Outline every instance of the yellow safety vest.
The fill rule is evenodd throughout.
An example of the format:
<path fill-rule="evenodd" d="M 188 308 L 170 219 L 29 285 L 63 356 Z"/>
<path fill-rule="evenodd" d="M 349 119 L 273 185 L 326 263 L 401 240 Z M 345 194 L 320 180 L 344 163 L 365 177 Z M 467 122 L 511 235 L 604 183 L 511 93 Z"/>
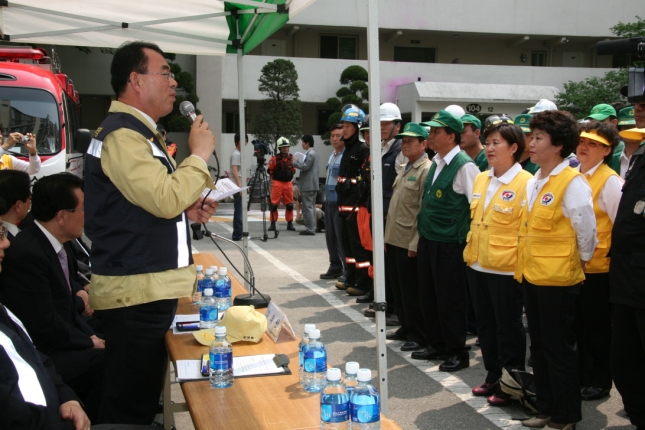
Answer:
<path fill-rule="evenodd" d="M 13 158 L 12 156 L 8 154 L 4 154 L 0 159 L 0 170 L 12 170 L 13 168 Z"/>
<path fill-rule="evenodd" d="M 517 267 L 515 271 L 515 279 L 521 282 L 523 278 L 534 285 L 545 286 L 570 286 L 578 284 L 585 279 L 580 261 L 575 232 L 569 219 L 565 217 L 562 208 L 563 198 L 568 185 L 578 175 L 583 176 L 576 170 L 567 166 L 563 171 L 556 175 L 552 176 L 537 196 L 531 211 L 523 210 L 519 234 L 518 255 Z M 528 206 L 528 196 L 525 192 L 522 205 Z"/>
<path fill-rule="evenodd" d="M 508 185 L 502 184 L 484 211 L 484 205 L 487 192 L 491 179 L 487 172 L 480 173 L 476 178 L 473 187 L 473 193 L 470 207 L 471 211 L 471 224 L 467 239 L 467 245 L 464 251 L 464 260 L 469 266 L 478 261 L 483 268 L 506 272 L 513 272 L 516 268 L 518 237 L 522 208 L 521 203 L 526 184 L 532 175 L 522 169 Z"/>
<path fill-rule="evenodd" d="M 591 186 L 597 229 L 598 244 L 590 261 L 586 263 L 585 273 L 607 273 L 609 270 L 610 260 L 607 256 L 611 243 L 611 233 L 613 224 L 607 213 L 601 210 L 598 200 L 601 191 L 609 177 L 614 176 L 618 176 L 616 172 L 603 162 L 598 168 L 591 177 L 586 178 Z"/>

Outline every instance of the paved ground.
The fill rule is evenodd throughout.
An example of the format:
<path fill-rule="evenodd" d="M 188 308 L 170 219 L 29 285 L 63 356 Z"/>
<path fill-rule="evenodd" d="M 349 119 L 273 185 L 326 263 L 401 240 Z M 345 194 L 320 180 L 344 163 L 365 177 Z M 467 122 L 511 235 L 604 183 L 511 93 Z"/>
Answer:
<path fill-rule="evenodd" d="M 249 257 L 255 273 L 258 290 L 271 295 L 273 301 L 284 310 L 297 333 L 301 333 L 305 323 L 314 323 L 321 329 L 322 339 L 328 349 L 329 365 L 343 368 L 346 361 L 357 361 L 364 367 L 376 369 L 375 323 L 361 314 L 366 305 L 357 305 L 354 299 L 334 287 L 334 282 L 320 280 L 318 275 L 326 271 L 328 264 L 324 233 L 313 236 L 299 236 L 297 232 L 286 231 L 286 223 L 279 222 L 279 239 L 263 242 L 255 238 L 249 244 Z M 518 429 L 523 428 L 517 419 L 527 417 L 520 407 L 492 408 L 487 406 L 485 399 L 473 397 L 470 390 L 484 381 L 485 373 L 479 348 L 475 344 L 475 337 L 469 337 L 468 342 L 472 347 L 470 354 L 470 367 L 453 374 L 438 371 L 439 362 L 421 362 L 410 359 L 410 353 L 402 353 L 399 349 L 402 342 L 388 341 L 389 396 L 390 416 L 404 429 L 492 429 L 499 428 Z M 583 421 L 576 427 L 580 430 L 611 429 L 633 429 L 624 413 L 620 397 L 616 390 L 612 390 L 610 397 L 599 401 L 583 402 Z M 207 224 L 210 230 L 229 238 L 232 231 L 232 204 L 221 204 L 214 222 Z M 252 211 L 249 216 L 249 230 L 252 237 L 262 236 L 261 212 Z M 201 241 L 193 241 L 193 247 L 200 252 L 213 252 L 223 261 L 222 255 L 208 238 Z M 193 429 L 188 413 L 175 414 L 175 423 L 178 430 Z M 234 264 L 242 270 L 241 258 L 231 245 L 222 242 L 222 247 Z M 178 384 L 173 384 L 173 397 L 175 401 L 183 400 Z"/>

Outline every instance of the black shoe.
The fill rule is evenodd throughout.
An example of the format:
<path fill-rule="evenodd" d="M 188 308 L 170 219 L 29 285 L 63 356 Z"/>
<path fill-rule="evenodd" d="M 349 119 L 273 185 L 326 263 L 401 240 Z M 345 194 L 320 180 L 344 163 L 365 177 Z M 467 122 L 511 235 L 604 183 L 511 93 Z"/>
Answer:
<path fill-rule="evenodd" d="M 353 286 L 351 286 L 346 289 L 347 293 L 352 296 L 363 296 L 368 293 L 368 291 L 357 288 L 359 287 Z"/>
<path fill-rule="evenodd" d="M 401 346 L 400 350 L 405 352 L 410 351 L 417 351 L 426 347 L 423 346 L 418 343 L 413 341 L 408 341 L 402 346 Z"/>
<path fill-rule="evenodd" d="M 450 356 L 447 352 L 443 351 L 438 351 L 428 345 L 425 349 L 418 351 L 413 352 L 411 355 L 411 359 L 423 360 L 440 359 L 444 360 Z"/>
<path fill-rule="evenodd" d="M 388 340 L 392 340 L 403 341 L 407 340 L 407 336 L 403 334 L 400 333 L 398 329 L 397 331 L 389 333 L 386 333 L 386 339 Z"/>
<path fill-rule="evenodd" d="M 454 355 L 450 357 L 439 366 L 439 370 L 443 372 L 452 372 L 460 370 L 469 367 L 469 357 L 466 355 Z"/>
<path fill-rule="evenodd" d="M 363 311 L 364 316 L 365 316 L 369 318 L 375 318 L 375 312 L 373 309 L 369 308 Z"/>
<path fill-rule="evenodd" d="M 374 295 L 373 291 L 374 290 L 370 291 L 366 294 L 357 298 L 356 301 L 358 303 L 372 303 L 374 300 Z"/>
<path fill-rule="evenodd" d="M 287 226 L 287 230 L 290 231 L 296 231 L 295 227 L 294 227 L 292 222 L 288 222 Z"/>
<path fill-rule="evenodd" d="M 591 387 L 587 387 L 581 391 L 581 396 L 582 400 L 587 401 L 595 400 L 600 399 L 609 395 L 610 389 L 603 389 Z"/>
<path fill-rule="evenodd" d="M 275 222 L 271 222 L 269 228 L 266 230 L 270 231 L 274 231 L 276 230 L 276 226 Z"/>
<path fill-rule="evenodd" d="M 395 315 L 386 316 L 386 326 L 391 327 L 401 326 L 401 324 L 397 316 Z"/>
<path fill-rule="evenodd" d="M 315 232 L 311 232 L 306 230 L 303 231 L 298 234 L 301 235 L 308 235 L 312 236 L 315 235 Z"/>
<path fill-rule="evenodd" d="M 320 279 L 334 279 L 338 278 L 343 274 L 337 273 L 333 273 L 327 272 L 325 273 L 320 275 Z"/>

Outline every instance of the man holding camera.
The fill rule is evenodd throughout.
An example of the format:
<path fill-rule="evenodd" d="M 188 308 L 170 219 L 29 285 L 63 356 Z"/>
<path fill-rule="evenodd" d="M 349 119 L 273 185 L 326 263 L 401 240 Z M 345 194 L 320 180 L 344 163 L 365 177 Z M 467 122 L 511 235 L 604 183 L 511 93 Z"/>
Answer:
<path fill-rule="evenodd" d="M 23 135 L 17 132 L 9 134 L 6 140 L 0 145 L 0 170 L 17 170 L 27 172 L 30 176 L 39 173 L 41 165 L 41 161 L 38 155 L 36 145 L 36 135 L 29 133 Z M 18 143 L 23 144 L 29 154 L 29 163 L 21 160 L 7 153 L 13 147 Z M 0 142 L 2 142 L 2 133 L 0 130 Z"/>
<path fill-rule="evenodd" d="M 281 137 L 276 141 L 279 153 L 272 157 L 268 164 L 268 171 L 272 179 L 272 183 L 270 213 L 270 223 L 269 231 L 275 231 L 278 218 L 278 209 L 281 199 L 286 208 L 285 217 L 287 224 L 287 230 L 294 231 L 296 230 L 293 224 L 293 214 L 294 204 L 292 179 L 295 172 L 294 161 L 293 155 L 289 153 L 290 142 L 284 137 Z"/>

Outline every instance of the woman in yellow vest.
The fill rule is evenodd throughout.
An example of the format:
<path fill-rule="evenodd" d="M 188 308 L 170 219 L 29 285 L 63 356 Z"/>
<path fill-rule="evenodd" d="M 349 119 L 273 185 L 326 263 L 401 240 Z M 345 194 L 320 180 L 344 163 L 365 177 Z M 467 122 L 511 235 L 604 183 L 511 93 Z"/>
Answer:
<path fill-rule="evenodd" d="M 502 394 L 499 385 L 503 367 L 525 370 L 526 338 L 522 321 L 523 300 L 521 287 L 513 277 L 517 259 L 517 238 L 520 226 L 522 196 L 527 182 L 533 176 L 523 169 L 519 162 L 525 146 L 524 131 L 518 126 L 506 123 L 499 123 L 490 126 L 483 132 L 486 140 L 485 152 L 491 169 L 479 174 L 474 182 L 471 204 L 471 224 L 463 256 L 468 266 L 467 270 L 468 282 L 477 322 L 477 331 L 487 375 L 484 383 L 472 390 L 474 396 L 488 396 L 488 403 L 495 406 L 505 406 L 512 402 Z"/>
<path fill-rule="evenodd" d="M 609 300 L 609 266 L 610 260 L 607 256 L 611 242 L 611 232 L 622 193 L 623 179 L 608 165 L 612 162 L 613 152 L 620 140 L 618 132 L 611 123 L 593 121 L 583 123 L 576 155 L 580 162 L 579 169 L 591 186 L 596 220 L 598 244 L 591 260 L 587 262 L 585 270 L 585 280 L 580 292 L 576 314 L 576 331 L 580 361 L 580 385 L 585 387 L 581 393 L 582 400 L 594 400 L 607 396 L 612 386 L 612 380 L 610 371 L 611 319 L 611 306 Z"/>
<path fill-rule="evenodd" d="M 0 128 L 0 170 L 18 170 L 26 172 L 30 175 L 35 175 L 40 171 L 41 161 L 38 155 L 36 145 L 36 135 L 29 133 L 23 135 L 17 132 L 10 133 L 4 141 L 2 139 L 2 131 Z M 23 137 L 28 137 L 28 141 L 23 144 L 29 155 L 29 162 L 23 161 L 7 152 L 18 143 L 22 141 Z"/>
<path fill-rule="evenodd" d="M 537 399 L 538 416 L 522 422 L 526 427 L 544 427 L 548 429 L 571 429 L 582 419 L 578 356 L 574 326 L 575 310 L 581 283 L 585 278 L 583 270 L 597 246 L 596 226 L 591 189 L 582 174 L 570 166 L 567 156 L 575 150 L 579 139 L 578 123 L 568 112 L 552 110 L 536 114 L 529 123 L 534 137 L 529 146 L 531 161 L 541 167 L 529 181 L 521 203 L 523 208 L 519 236 L 517 266 L 514 277 L 522 283 L 525 309 L 528 321 Z"/>

